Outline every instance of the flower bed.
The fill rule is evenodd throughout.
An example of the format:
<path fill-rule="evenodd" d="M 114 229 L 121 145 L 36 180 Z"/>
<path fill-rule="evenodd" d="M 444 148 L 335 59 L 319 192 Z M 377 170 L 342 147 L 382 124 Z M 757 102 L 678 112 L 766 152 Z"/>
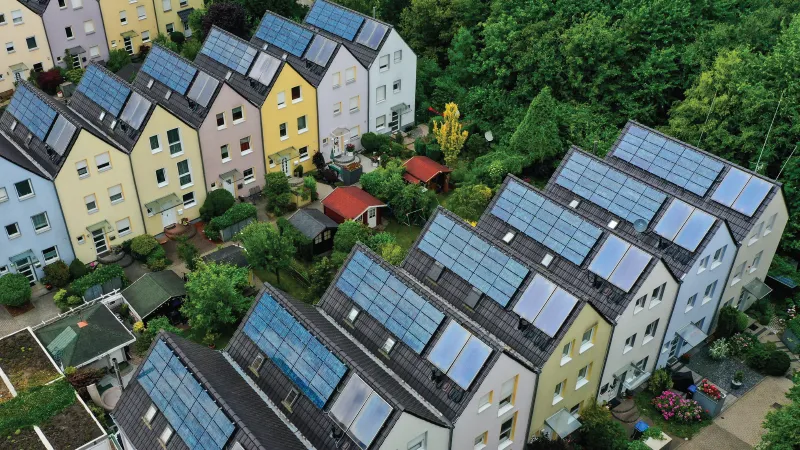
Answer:
<path fill-rule="evenodd" d="M 699 391 L 703 392 L 705 395 L 714 400 L 720 400 L 722 397 L 722 393 L 718 387 L 706 379 L 703 379 L 697 387 Z"/>
<path fill-rule="evenodd" d="M 652 424 L 651 428 L 656 427 L 660 428 L 669 435 L 681 438 L 690 438 L 697 434 L 701 429 L 713 423 L 709 416 L 703 413 L 701 415 L 701 420 L 697 420 L 686 423 L 677 420 L 673 418 L 666 420 L 653 403 L 656 397 L 648 391 L 644 391 L 635 395 L 634 400 L 636 406 L 642 415 L 648 418 Z"/>
<path fill-rule="evenodd" d="M 703 417 L 702 415 L 703 411 L 700 405 L 695 401 L 682 398 L 677 393 L 670 391 L 664 391 L 661 395 L 653 399 L 652 403 L 666 421 L 674 420 L 684 423 L 697 422 L 702 421 Z"/>

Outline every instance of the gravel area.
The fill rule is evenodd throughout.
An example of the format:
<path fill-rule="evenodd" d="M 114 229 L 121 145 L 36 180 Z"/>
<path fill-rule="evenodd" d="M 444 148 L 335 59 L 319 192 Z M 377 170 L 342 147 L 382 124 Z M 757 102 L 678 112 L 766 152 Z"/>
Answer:
<path fill-rule="evenodd" d="M 708 347 L 706 347 L 694 354 L 687 365 L 688 368 L 694 372 L 699 373 L 724 390 L 732 393 L 737 396 L 740 396 L 751 389 L 765 377 L 749 367 L 744 363 L 734 358 L 729 358 L 722 361 L 716 361 L 710 357 Z M 741 388 L 737 390 L 731 390 L 731 381 L 735 373 L 740 370 L 744 373 L 743 383 Z"/>

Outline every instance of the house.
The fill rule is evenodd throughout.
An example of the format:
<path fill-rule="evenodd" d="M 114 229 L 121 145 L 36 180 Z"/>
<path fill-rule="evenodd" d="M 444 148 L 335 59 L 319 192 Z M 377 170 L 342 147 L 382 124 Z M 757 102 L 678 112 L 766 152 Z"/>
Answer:
<path fill-rule="evenodd" d="M 99 2 L 95 1 L 73 0 L 45 0 L 38 3 L 46 8 L 42 16 L 52 56 L 52 61 L 59 66 L 67 69 L 78 68 L 84 68 L 92 61 L 100 62 L 108 60 L 109 52 L 105 29 Z M 74 67 L 68 67 L 64 61 L 65 52 L 72 56 Z"/>
<path fill-rule="evenodd" d="M 443 165 L 425 156 L 415 156 L 404 162 L 405 172 L 402 177 L 408 182 L 414 184 L 421 184 L 427 188 L 439 192 L 449 192 L 449 174 L 453 171 L 448 167 Z"/>
<path fill-rule="evenodd" d="M 135 317 L 137 321 L 142 321 L 162 306 L 168 302 L 180 303 L 186 295 L 184 281 L 174 272 L 170 270 L 146 273 L 122 291 L 121 293 L 130 309 L 131 314 Z"/>
<path fill-rule="evenodd" d="M 323 0 L 317 0 L 313 5 L 303 21 L 311 26 L 319 33 L 344 45 L 368 71 L 369 127 L 368 131 L 378 133 L 392 133 L 409 128 L 414 125 L 417 56 L 405 42 L 393 26 L 334 3 Z M 321 104 L 321 108 L 327 107 Z"/>
<path fill-rule="evenodd" d="M 331 157 L 343 154 L 350 143 L 356 151 L 361 149 L 360 137 L 363 132 L 367 132 L 369 123 L 368 108 L 368 80 L 366 68 L 344 45 L 317 32 L 310 26 L 286 22 L 284 18 L 268 12 L 262 19 L 258 32 L 252 37 L 251 42 L 260 47 L 264 45 L 274 45 L 294 56 L 298 56 L 315 75 L 308 80 L 316 87 L 317 97 L 318 148 L 329 163 Z M 296 41 L 286 41 L 282 29 L 291 29 L 294 33 Z"/>
<path fill-rule="evenodd" d="M 188 19 L 191 14 L 195 9 L 200 10 L 205 9 L 205 4 L 203 0 L 162 0 L 160 2 L 153 0 L 158 29 L 157 34 L 161 33 L 169 37 L 174 32 L 181 32 L 187 38 L 192 37 L 192 32 L 189 26 Z"/>
<path fill-rule="evenodd" d="M 363 223 L 372 229 L 376 227 L 382 222 L 381 209 L 387 205 L 360 188 L 353 186 L 342 186 L 334 189 L 322 202 L 324 209 L 324 214 L 340 224 L 347 220 L 354 220 Z"/>
<path fill-rule="evenodd" d="M 231 245 L 221 248 L 203 256 L 202 258 L 205 263 L 212 262 L 219 264 L 226 264 L 235 266 L 241 268 L 246 268 L 248 271 L 248 281 L 251 286 L 256 286 L 256 279 L 252 269 L 247 260 L 244 249 L 237 245 Z"/>
<path fill-rule="evenodd" d="M 119 363 L 127 360 L 125 348 L 135 342 L 136 338 L 104 303 L 99 302 L 95 304 L 74 310 L 38 328 L 33 332 L 62 370 L 67 367 L 105 369 L 113 369 L 113 360 Z"/>
<path fill-rule="evenodd" d="M 109 49 L 114 50 L 124 49 L 130 55 L 140 52 L 143 45 L 150 45 L 152 39 L 155 39 L 159 32 L 158 27 L 155 6 L 157 2 L 139 1 L 125 3 L 114 0 L 98 0 L 102 14 L 102 22 L 104 26 Z"/>
<path fill-rule="evenodd" d="M 295 228 L 312 242 L 310 251 L 311 255 L 316 255 L 324 253 L 331 250 L 333 246 L 333 240 L 339 225 L 332 219 L 319 210 L 308 208 L 296 211 L 288 220 Z"/>
<path fill-rule="evenodd" d="M 26 276 L 32 284 L 40 281 L 45 276 L 42 268 L 46 265 L 60 260 L 69 265 L 75 257 L 54 182 L 14 143 L 8 139 L 0 131 L 0 171 L 3 175 L 3 180 L 0 184 L 0 216 L 5 218 L 3 225 L 5 233 L 0 234 L 0 276 L 12 272 L 20 273 Z"/>
<path fill-rule="evenodd" d="M 75 256 L 86 263 L 109 251 L 112 244 L 120 244 L 123 237 L 129 239 L 145 232 L 129 155 L 126 149 L 105 132 L 94 126 L 93 121 L 69 108 L 62 102 L 55 101 L 26 82 L 21 82 L 9 107 L 0 118 L 0 130 L 11 141 L 54 183 Z"/>
<path fill-rule="evenodd" d="M 304 450 L 309 447 L 303 443 L 295 430 L 290 428 L 283 417 L 275 412 L 276 407 L 256 391 L 252 382 L 244 376 L 243 370 L 231 364 L 229 355 L 199 345 L 172 334 L 160 332 L 154 341 L 144 362 L 138 369 L 111 414 L 119 429 L 122 443 L 125 449 L 192 448 L 221 449 L 263 449 Z"/>
<path fill-rule="evenodd" d="M 15 88 L 15 83 L 28 79 L 32 72 L 41 72 L 51 69 L 54 65 L 42 16 L 47 6 L 47 2 L 9 0 L 4 2 L 0 10 L 0 41 L 6 43 L 0 68 L 0 97 L 7 98 Z"/>

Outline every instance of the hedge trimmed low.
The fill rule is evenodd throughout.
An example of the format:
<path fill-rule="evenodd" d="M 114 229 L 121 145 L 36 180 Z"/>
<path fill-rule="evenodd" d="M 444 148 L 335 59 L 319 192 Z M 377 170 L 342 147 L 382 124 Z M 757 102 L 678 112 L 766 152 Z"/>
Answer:
<path fill-rule="evenodd" d="M 71 290 L 81 296 L 91 287 L 97 285 L 101 285 L 117 277 L 119 277 L 125 284 L 125 276 L 123 268 L 115 263 L 110 265 L 100 265 L 92 272 L 73 282 L 71 286 Z"/>
<path fill-rule="evenodd" d="M 235 224 L 250 218 L 257 218 L 257 207 L 249 203 L 237 203 L 229 209 L 222 215 L 211 220 L 205 228 L 205 233 L 208 238 L 212 240 L 220 240 L 220 231 Z"/>
<path fill-rule="evenodd" d="M 31 288 L 28 280 L 23 274 L 11 273 L 0 277 L 0 304 L 14 307 L 22 305 L 30 301 L 31 295 Z"/>

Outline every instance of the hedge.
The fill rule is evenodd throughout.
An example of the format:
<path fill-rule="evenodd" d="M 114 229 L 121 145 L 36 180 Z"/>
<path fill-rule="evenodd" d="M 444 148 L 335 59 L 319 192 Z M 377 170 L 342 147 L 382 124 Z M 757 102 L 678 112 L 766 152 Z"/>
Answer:
<path fill-rule="evenodd" d="M 205 228 L 205 233 L 208 238 L 212 240 L 216 240 L 220 239 L 220 231 L 244 220 L 257 217 L 257 207 L 249 203 L 237 203 L 222 215 L 211 220 Z"/>
<path fill-rule="evenodd" d="M 28 279 L 23 275 L 16 273 L 12 273 L 0 277 L 0 304 L 11 306 L 20 306 L 26 303 L 30 300 L 32 291 Z"/>
<path fill-rule="evenodd" d="M 123 268 L 115 263 L 110 265 L 100 265 L 92 272 L 74 281 L 71 286 L 71 290 L 81 296 L 91 287 L 97 285 L 101 285 L 119 276 L 125 283 L 125 276 Z"/>
<path fill-rule="evenodd" d="M 16 430 L 46 423 L 50 419 L 76 402 L 75 392 L 66 380 L 60 380 L 51 384 L 37 387 L 20 393 L 17 397 L 0 404 L 0 436 L 5 437 L 16 432 Z"/>

